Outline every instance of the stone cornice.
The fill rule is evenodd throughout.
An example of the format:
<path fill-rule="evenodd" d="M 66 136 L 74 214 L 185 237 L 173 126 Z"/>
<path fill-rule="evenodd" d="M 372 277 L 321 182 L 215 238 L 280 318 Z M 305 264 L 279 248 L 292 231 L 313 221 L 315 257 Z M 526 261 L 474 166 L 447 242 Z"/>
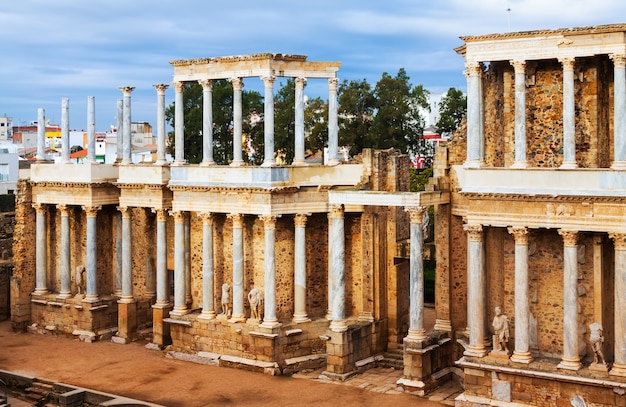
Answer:
<path fill-rule="evenodd" d="M 200 58 L 184 60 L 175 60 L 168 62 L 173 66 L 183 66 L 197 64 L 206 64 L 222 62 L 256 61 L 263 60 L 290 61 L 294 61 L 303 62 L 307 60 L 307 56 L 303 55 L 282 54 L 276 53 L 259 53 L 255 54 L 240 55 L 228 56 L 224 56 L 209 58 Z"/>
<path fill-rule="evenodd" d="M 618 32 L 626 32 L 626 24 L 610 24 L 608 25 L 588 26 L 584 27 L 566 28 L 547 30 L 539 30 L 492 34 L 469 36 L 463 36 L 459 38 L 466 42 L 504 39 L 523 38 L 542 36 L 571 35 L 596 34 Z"/>
<path fill-rule="evenodd" d="M 619 196 L 588 196 L 566 195 L 547 195 L 499 193 L 494 193 L 460 192 L 460 194 L 470 200 L 475 199 L 492 199 L 500 201 L 504 200 L 508 200 L 540 202 L 603 202 L 618 202 L 623 203 L 624 198 Z"/>
<path fill-rule="evenodd" d="M 73 182 L 51 181 L 46 181 L 34 182 L 30 181 L 30 185 L 33 187 L 49 187 L 72 188 L 108 188 L 115 187 L 114 182 L 96 182 L 92 183 L 80 182 Z"/>
<path fill-rule="evenodd" d="M 276 187 L 265 188 L 259 187 L 235 187 L 213 186 L 202 186 L 198 185 L 194 186 L 190 185 L 169 185 L 168 188 L 173 191 L 209 192 L 220 193 L 258 193 L 262 194 L 283 193 L 291 193 L 298 192 L 301 188 L 296 186 Z"/>

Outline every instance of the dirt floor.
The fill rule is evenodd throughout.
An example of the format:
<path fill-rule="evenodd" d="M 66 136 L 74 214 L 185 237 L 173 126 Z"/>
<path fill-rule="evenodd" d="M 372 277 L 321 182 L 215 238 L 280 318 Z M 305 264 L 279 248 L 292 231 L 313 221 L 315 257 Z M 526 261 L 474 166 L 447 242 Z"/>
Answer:
<path fill-rule="evenodd" d="M 202 365 L 166 358 L 164 352 L 145 349 L 146 341 L 139 341 L 124 345 L 107 342 L 86 343 L 61 335 L 43 335 L 13 332 L 9 321 L 0 322 L 0 369 L 105 392 L 173 407 L 210 406 L 214 405 L 261 406 L 303 406 L 307 405 L 324 406 L 391 406 L 395 407 L 407 405 L 438 406 L 443 404 L 407 394 L 384 394 L 345 384 L 324 383 L 314 380 L 281 376 L 276 377 L 234 369 Z"/>

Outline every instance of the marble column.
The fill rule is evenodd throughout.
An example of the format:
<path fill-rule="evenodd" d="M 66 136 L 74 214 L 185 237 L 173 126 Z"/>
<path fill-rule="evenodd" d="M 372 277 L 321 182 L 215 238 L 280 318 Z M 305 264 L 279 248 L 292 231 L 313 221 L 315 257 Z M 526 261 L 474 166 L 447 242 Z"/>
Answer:
<path fill-rule="evenodd" d="M 337 78 L 329 78 L 328 81 L 329 92 L 328 109 L 328 159 L 327 161 L 328 165 L 337 165 L 339 161 L 338 158 L 338 111 L 337 90 L 339 79 Z"/>
<path fill-rule="evenodd" d="M 156 212 L 157 219 L 156 242 L 156 256 L 157 292 L 156 305 L 163 306 L 168 306 L 170 303 L 168 281 L 167 256 L 167 219 L 168 215 L 166 209 L 157 209 Z"/>
<path fill-rule="evenodd" d="M 216 318 L 216 314 L 214 306 L 214 267 L 213 244 L 213 214 L 208 212 L 199 214 L 201 215 L 203 222 L 203 254 L 202 259 L 203 297 L 202 295 L 203 301 L 202 311 L 198 318 L 207 319 L 212 319 Z"/>
<path fill-rule="evenodd" d="M 61 121 L 61 150 L 62 157 L 61 162 L 65 164 L 70 162 L 70 156 L 69 133 L 69 98 L 62 98 Z"/>
<path fill-rule="evenodd" d="M 43 295 L 48 293 L 47 282 L 47 208 L 46 204 L 36 203 L 32 205 L 36 212 L 36 287 L 33 293 L 35 295 Z"/>
<path fill-rule="evenodd" d="M 345 242 L 344 219 L 344 209 L 343 205 L 333 205 L 330 209 L 330 213 L 332 225 L 332 234 L 328 245 L 333 247 L 331 261 L 332 295 L 332 309 L 331 307 L 332 320 L 330 324 L 330 329 L 335 332 L 343 332 L 347 331 L 347 324 L 345 312 Z"/>
<path fill-rule="evenodd" d="M 170 85 L 165 84 L 155 84 L 154 86 L 157 92 L 157 153 L 155 165 L 164 165 L 167 163 L 166 158 L 166 146 L 165 137 L 166 133 L 165 129 L 166 125 L 165 114 L 165 92 Z"/>
<path fill-rule="evenodd" d="M 508 232 L 514 236 L 515 242 L 515 294 L 514 298 L 515 302 L 515 348 L 513 354 L 510 359 L 514 362 L 529 364 L 533 359 L 529 350 L 530 326 L 529 291 L 528 260 L 528 230 L 524 227 L 509 227 Z"/>
<path fill-rule="evenodd" d="M 262 165 L 264 167 L 272 167 L 276 165 L 274 157 L 274 101 L 273 88 L 276 77 L 274 76 L 265 76 L 261 78 L 264 83 L 264 161 Z"/>
<path fill-rule="evenodd" d="M 409 311 L 409 328 L 407 338 L 413 340 L 422 340 L 426 339 L 426 332 L 424 328 L 424 286 L 423 251 L 423 219 L 428 207 L 409 207 L 404 209 L 410 214 L 410 265 L 409 298 L 410 302 Z"/>
<path fill-rule="evenodd" d="M 190 309 L 192 303 L 191 286 L 191 261 L 190 254 L 191 250 L 190 243 L 190 213 L 186 211 L 184 221 L 184 251 L 185 273 L 185 301 Z"/>
<path fill-rule="evenodd" d="M 609 373 L 616 376 L 626 377 L 626 233 L 612 233 L 608 235 L 614 240 L 615 259 L 614 264 L 614 341 L 614 362 Z"/>
<path fill-rule="evenodd" d="M 227 218 L 232 220 L 232 234 L 233 238 L 232 249 L 233 266 L 232 289 L 232 315 L 228 322 L 245 322 L 244 301 L 244 275 L 243 264 L 244 266 L 243 227 L 244 215 L 239 213 L 227 214 Z"/>
<path fill-rule="evenodd" d="M 306 230 L 307 214 L 296 214 L 294 218 L 295 229 L 294 242 L 294 309 L 293 322 L 298 323 L 309 322 L 310 320 L 307 314 L 306 307 L 307 275 L 306 277 Z"/>
<path fill-rule="evenodd" d="M 95 112 L 95 97 L 89 95 L 88 99 L 87 126 L 88 143 L 87 148 L 87 162 L 93 164 L 97 163 L 95 151 L 96 147 Z"/>
<path fill-rule="evenodd" d="M 483 357 L 487 352 L 485 345 L 485 338 L 486 334 L 485 323 L 486 308 L 485 307 L 485 288 L 486 280 L 485 271 L 483 226 L 479 224 L 465 224 L 463 229 L 467 232 L 468 238 L 468 265 L 467 288 L 467 316 L 470 339 L 469 347 L 465 350 L 464 355 L 476 357 Z"/>
<path fill-rule="evenodd" d="M 609 56 L 613 60 L 614 66 L 614 121 L 613 125 L 614 133 L 614 156 L 611 168 L 621 170 L 626 169 L 626 54 L 613 54 Z"/>
<path fill-rule="evenodd" d="M 61 231 L 60 235 L 61 240 L 60 245 L 60 274 L 61 286 L 59 294 L 57 298 L 62 299 L 66 299 L 71 297 L 71 263 L 70 240 L 70 223 L 69 218 L 70 206 L 63 204 L 57 205 L 57 210 L 61 217 Z"/>
<path fill-rule="evenodd" d="M 278 321 L 276 314 L 276 278 L 275 255 L 275 240 L 276 216 L 268 215 L 262 215 L 258 217 L 264 222 L 264 312 L 264 316 L 263 321 L 260 326 L 266 328 L 274 328 L 281 325 Z"/>
<path fill-rule="evenodd" d="M 199 82 L 203 89 L 203 113 L 202 118 L 203 128 L 202 132 L 203 136 L 202 162 L 199 164 L 202 166 L 207 166 L 215 164 L 213 156 L 213 122 L 212 99 L 212 89 L 213 81 L 206 79 L 204 80 L 200 80 Z"/>
<path fill-rule="evenodd" d="M 238 77 L 230 79 L 233 87 L 233 141 L 233 160 L 230 165 L 233 166 L 240 166 L 244 164 L 242 156 L 242 102 L 243 79 Z"/>
<path fill-rule="evenodd" d="M 86 217 L 86 295 L 83 301 L 88 302 L 99 302 L 97 280 L 97 221 L 97 212 L 102 208 L 99 206 L 84 206 L 81 208 L 85 211 Z"/>
<path fill-rule="evenodd" d="M 294 78 L 295 86 L 295 142 L 294 159 L 292 165 L 297 166 L 305 165 L 305 146 L 304 123 L 304 86 L 306 82 L 306 78 L 300 77 Z"/>
<path fill-rule="evenodd" d="M 576 157 L 575 124 L 575 100 L 574 77 L 574 70 L 575 58 L 559 58 L 563 68 L 563 162 L 560 168 L 569 169 L 577 168 Z"/>
<path fill-rule="evenodd" d="M 38 161 L 45 160 L 45 138 L 46 140 L 45 129 L 46 125 L 45 120 L 45 110 L 42 108 L 38 108 L 38 113 L 37 118 L 38 116 L 37 127 L 37 149 L 36 158 Z"/>
<path fill-rule="evenodd" d="M 116 248 L 116 262 L 115 285 L 115 290 L 114 294 L 119 298 L 122 294 L 122 270 L 123 266 L 122 255 L 123 248 L 122 235 L 122 214 L 118 211 L 115 216 L 115 224 L 116 236 L 115 240 Z"/>
<path fill-rule="evenodd" d="M 175 147 L 175 155 L 173 165 L 177 166 L 185 164 L 184 151 L 184 142 L 185 138 L 184 133 L 184 105 L 183 96 L 184 82 L 179 81 L 174 83 L 175 95 L 174 139 Z"/>
<path fill-rule="evenodd" d="M 332 318 L 332 312 L 333 290 L 333 279 L 332 274 L 333 266 L 333 246 L 331 245 L 333 233 L 333 222 L 332 213 L 328 212 L 327 216 L 328 220 L 328 249 L 327 258 L 328 262 L 327 269 L 327 310 L 325 318 L 330 321 Z"/>
<path fill-rule="evenodd" d="M 520 60 L 511 61 L 515 71 L 515 160 L 511 168 L 524 168 L 528 167 L 528 163 L 526 154 L 526 72 L 525 74 L 526 61 Z"/>
<path fill-rule="evenodd" d="M 578 235 L 578 231 L 565 230 L 561 229 L 557 232 L 563 237 L 564 249 L 563 260 L 564 264 L 563 309 L 563 354 L 561 362 L 557 366 L 557 368 L 572 370 L 578 370 L 582 367 L 578 351 L 578 323 L 577 319 L 578 313 L 578 247 L 577 243 Z"/>
<path fill-rule="evenodd" d="M 468 91 L 467 100 L 467 153 L 466 160 L 463 167 L 470 168 L 478 168 L 484 166 L 483 137 L 481 120 L 482 98 L 481 84 L 483 67 L 481 63 L 475 62 L 467 62 L 466 67 L 467 87 Z"/>
<path fill-rule="evenodd" d="M 185 212 L 181 211 L 175 211 L 171 213 L 174 218 L 174 263 L 174 307 L 171 312 L 172 315 L 183 315 L 189 312 L 185 298 L 185 259 L 184 226 Z"/>
<path fill-rule="evenodd" d="M 117 208 L 122 213 L 122 288 L 120 302 L 125 303 L 129 303 L 134 301 L 133 296 L 132 273 L 132 252 L 131 207 L 121 206 Z"/>
<path fill-rule="evenodd" d="M 123 155 L 123 99 L 118 99 L 116 105 L 117 110 L 116 115 L 116 158 L 115 163 L 117 164 L 121 163 Z"/>
<path fill-rule="evenodd" d="M 132 164 L 132 153 L 131 114 L 131 93 L 136 88 L 129 86 L 119 87 L 123 94 L 123 135 L 122 133 L 123 141 L 123 152 L 121 164 L 126 165 Z"/>

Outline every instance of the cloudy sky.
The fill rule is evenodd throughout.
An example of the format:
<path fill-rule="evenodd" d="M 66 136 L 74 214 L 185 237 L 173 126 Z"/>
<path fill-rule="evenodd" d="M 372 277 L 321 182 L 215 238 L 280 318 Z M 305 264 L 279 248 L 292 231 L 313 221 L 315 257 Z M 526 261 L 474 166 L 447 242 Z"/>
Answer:
<path fill-rule="evenodd" d="M 307 55 L 310 61 L 338 61 L 343 64 L 338 74 L 340 79 L 356 80 L 365 79 L 373 86 L 385 71 L 394 76 L 400 68 L 405 68 L 414 85 L 422 84 L 433 93 L 442 93 L 452 86 L 465 90 L 462 58 L 452 50 L 463 43 L 458 36 L 617 23 L 626 22 L 626 3 L 622 0 L 399 0 L 374 1 L 365 0 L 270 0 L 262 1 L 240 0 L 221 1 L 211 0 L 0 0 L 0 36 L 3 40 L 3 62 L 0 66 L 0 114 L 13 118 L 14 124 L 24 124 L 37 118 L 37 108 L 44 108 L 51 123 L 60 123 L 61 97 L 70 98 L 70 128 L 76 129 L 86 128 L 87 96 L 96 96 L 96 130 L 105 131 L 115 122 L 116 100 L 122 97 L 119 86 L 136 86 L 132 96 L 132 121 L 156 121 L 156 94 L 153 83 L 171 83 L 173 70 L 168 61 L 175 60 L 267 52 Z M 328 97 L 324 81 L 311 80 L 305 92 L 313 96 Z M 262 90 L 262 80 L 251 77 L 244 82 L 245 89 Z M 173 102 L 174 92 L 172 87 L 166 92 L 166 104 Z"/>

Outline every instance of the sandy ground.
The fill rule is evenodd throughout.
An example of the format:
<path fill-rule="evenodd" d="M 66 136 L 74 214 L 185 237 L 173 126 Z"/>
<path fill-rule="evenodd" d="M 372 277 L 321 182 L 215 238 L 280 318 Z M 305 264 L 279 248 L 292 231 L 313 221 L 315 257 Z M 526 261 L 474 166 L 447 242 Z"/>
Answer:
<path fill-rule="evenodd" d="M 74 385 L 173 407 L 225 405 L 250 406 L 391 406 L 395 407 L 407 405 L 438 406 L 442 404 L 407 394 L 382 394 L 345 384 L 322 383 L 315 380 L 294 378 L 287 376 L 271 376 L 234 369 L 202 365 L 166 358 L 164 352 L 145 349 L 145 340 L 125 345 L 103 342 L 85 343 L 62 335 L 42 335 L 12 332 L 9 321 L 0 322 L 0 369 L 21 373 L 40 378 Z"/>

